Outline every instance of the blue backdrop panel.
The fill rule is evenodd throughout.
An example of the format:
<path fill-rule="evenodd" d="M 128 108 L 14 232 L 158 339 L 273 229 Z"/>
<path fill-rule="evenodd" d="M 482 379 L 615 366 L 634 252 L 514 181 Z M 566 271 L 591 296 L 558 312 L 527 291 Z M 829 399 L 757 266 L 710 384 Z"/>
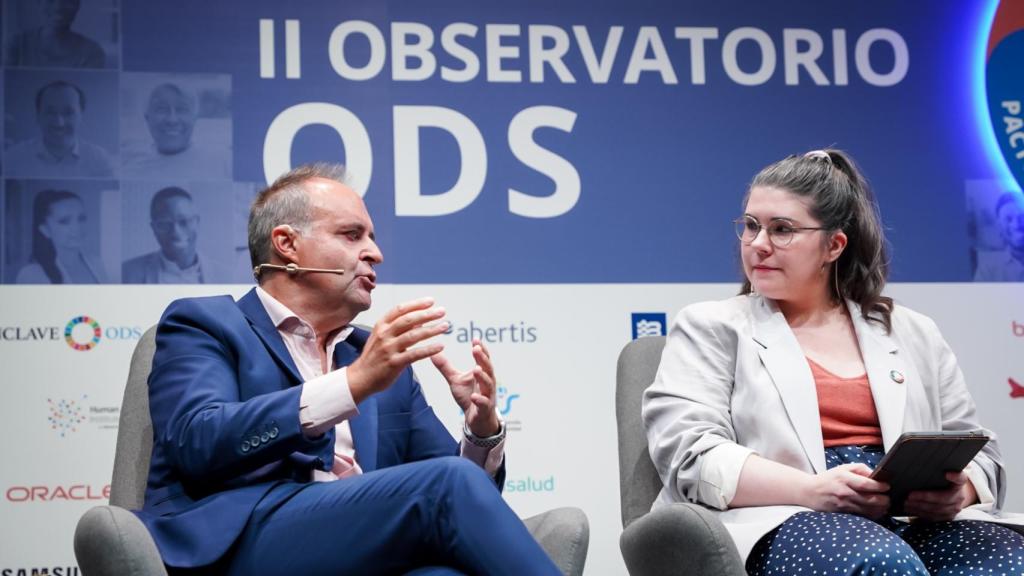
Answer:
<path fill-rule="evenodd" d="M 626 11 L 619 2 L 520 2 L 505 6 L 454 1 L 426 3 L 396 1 L 348 4 L 251 2 L 241 11 L 236 5 L 189 2 L 170 4 L 128 3 L 123 10 L 125 71 L 232 73 L 234 92 L 235 179 L 258 180 L 264 176 L 263 149 L 269 124 L 285 109 L 306 102 L 329 102 L 350 110 L 366 128 L 373 151 L 373 173 L 365 197 L 382 233 L 385 278 L 400 282 L 611 282 L 726 281 L 736 278 L 734 248 L 728 222 L 737 215 L 745 185 L 760 167 L 786 154 L 829 145 L 845 148 L 859 159 L 876 189 L 895 250 L 894 280 L 953 281 L 971 278 L 964 194 L 964 180 L 990 178 L 996 173 L 972 101 L 974 67 L 981 66 L 992 2 L 929 3 L 929 18 L 921 19 L 919 3 L 864 2 L 855 10 L 840 10 L 823 4 L 722 2 L 632 2 Z M 486 144 L 486 180 L 475 201 L 455 213 L 428 217 L 395 216 L 394 106 L 444 106 L 469 118 Z M 581 181 L 579 200 L 568 212 L 553 218 L 527 218 L 509 212 L 508 188 L 543 197 L 554 193 L 553 180 L 519 161 L 508 146 L 509 123 L 522 109 L 540 105 L 561 107 L 577 115 L 571 131 L 539 127 L 534 139 L 573 166 Z M 383 36 L 384 65 L 368 80 L 344 79 L 331 65 L 329 42 L 335 27 L 351 21 L 367 21 Z M 893 86 L 873 86 L 859 71 L 855 54 L 860 36 L 877 29 L 893 30 L 905 43 L 909 62 L 905 75 Z M 730 32 L 753 26 L 768 36 L 777 61 L 767 81 L 751 86 L 740 84 L 727 73 L 723 49 Z M 438 70 L 425 80 L 393 80 L 393 22 L 419 23 L 432 30 Z M 421 193 L 439 193 L 454 185 L 461 169 L 457 143 L 445 130 L 423 129 L 421 135 Z M 563 82 L 548 66 L 543 82 L 530 82 L 530 25 L 550 25 L 566 32 L 569 42 L 563 61 L 576 83 Z M 796 86 L 786 83 L 784 34 L 786 29 L 807 29 L 823 40 L 818 63 L 829 85 L 818 85 L 806 69 L 800 69 Z M 440 66 L 463 67 L 440 43 L 444 28 L 458 21 L 476 26 L 476 35 L 457 40 L 480 59 L 480 72 L 466 83 L 442 80 Z M 290 153 L 292 162 L 345 159 L 344 137 L 322 125 L 300 130 Z M 641 72 L 636 83 L 625 83 L 630 57 L 646 27 L 655 29 L 678 82 L 671 85 L 658 70 Z M 518 24 L 520 33 L 500 39 L 520 55 L 504 60 L 501 68 L 521 74 L 518 82 L 488 82 L 486 26 Z M 599 57 L 614 27 L 622 27 L 607 83 L 592 81 L 573 27 L 583 26 Z M 718 38 L 703 41 L 704 84 L 693 82 L 692 42 L 673 37 L 676 26 L 715 29 Z M 274 21 L 275 78 L 261 78 L 259 51 L 261 19 Z M 286 19 L 299 22 L 300 77 L 286 78 Z M 897 59 L 890 43 L 878 40 L 868 47 L 869 68 L 882 76 L 892 71 Z M 355 68 L 371 62 L 371 42 L 356 32 L 345 42 L 345 57 Z M 761 66 L 764 51 L 747 38 L 734 51 L 739 69 L 750 74 Z M 844 30 L 846 85 L 837 85 L 835 30 Z M 655 59 L 657 49 L 640 41 L 647 59 Z"/>

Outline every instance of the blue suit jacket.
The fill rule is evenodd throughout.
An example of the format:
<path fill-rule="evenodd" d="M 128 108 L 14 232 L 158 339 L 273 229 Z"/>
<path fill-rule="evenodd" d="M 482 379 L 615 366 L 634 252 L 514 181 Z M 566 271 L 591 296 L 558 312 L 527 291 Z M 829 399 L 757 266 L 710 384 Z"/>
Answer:
<path fill-rule="evenodd" d="M 150 407 L 154 429 L 154 445 L 143 509 L 137 513 L 152 534 L 165 563 L 177 567 L 203 566 L 219 559 L 242 532 L 255 506 L 277 485 L 272 497 L 284 500 L 310 480 L 312 469 L 331 470 L 335 441 L 333 429 L 319 439 L 307 439 L 300 430 L 299 411 L 302 378 L 254 290 L 237 302 L 227 296 L 177 300 L 168 307 L 158 326 L 155 355 L 149 382 Z M 350 420 L 357 460 L 365 472 L 429 458 L 458 454 L 458 446 L 428 406 L 411 369 L 406 369 L 391 387 L 360 402 L 358 416 Z M 335 351 L 335 366 L 347 365 L 357 358 L 369 334 L 358 327 Z M 495 481 L 502 486 L 504 473 L 503 466 Z"/>

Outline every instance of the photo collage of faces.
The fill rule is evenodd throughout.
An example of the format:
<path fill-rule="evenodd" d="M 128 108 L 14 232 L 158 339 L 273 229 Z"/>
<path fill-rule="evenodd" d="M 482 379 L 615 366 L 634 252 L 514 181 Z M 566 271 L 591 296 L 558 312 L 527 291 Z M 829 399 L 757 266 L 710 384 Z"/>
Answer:
<path fill-rule="evenodd" d="M 966 193 L 968 220 L 968 238 L 971 245 L 970 256 L 974 272 L 973 281 L 978 282 L 1024 282 L 1024 197 L 997 181 L 981 180 L 966 181 Z"/>
<path fill-rule="evenodd" d="M 3 151 L 0 161 L 0 284 L 136 284 L 249 283 L 253 281 L 246 242 L 247 210 L 260 185 L 233 182 L 231 77 L 227 74 L 191 74 L 124 71 L 122 66 L 119 0 L 5 0 L 0 18 L 3 51 L 0 81 Z"/>

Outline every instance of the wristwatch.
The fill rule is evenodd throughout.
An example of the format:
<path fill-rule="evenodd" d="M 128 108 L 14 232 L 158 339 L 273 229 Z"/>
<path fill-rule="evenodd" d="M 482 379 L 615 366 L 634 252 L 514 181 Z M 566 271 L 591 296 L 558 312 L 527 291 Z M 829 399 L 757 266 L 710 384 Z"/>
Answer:
<path fill-rule="evenodd" d="M 486 437 L 480 437 L 473 434 L 470 430 L 467 425 L 464 424 L 464 435 L 467 440 L 474 445 L 483 448 L 492 449 L 500 443 L 505 437 L 506 431 L 504 422 L 499 421 L 499 431 L 494 435 Z"/>

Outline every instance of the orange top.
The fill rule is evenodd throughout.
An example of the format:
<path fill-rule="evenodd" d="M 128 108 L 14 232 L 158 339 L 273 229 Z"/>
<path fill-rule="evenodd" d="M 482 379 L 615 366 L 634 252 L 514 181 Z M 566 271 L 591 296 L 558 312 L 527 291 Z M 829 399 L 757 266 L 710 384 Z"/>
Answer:
<path fill-rule="evenodd" d="M 816 385 L 821 425 L 825 447 L 848 445 L 883 445 L 879 421 L 868 379 L 866 374 L 851 378 L 839 377 L 808 358 L 808 362 Z"/>

